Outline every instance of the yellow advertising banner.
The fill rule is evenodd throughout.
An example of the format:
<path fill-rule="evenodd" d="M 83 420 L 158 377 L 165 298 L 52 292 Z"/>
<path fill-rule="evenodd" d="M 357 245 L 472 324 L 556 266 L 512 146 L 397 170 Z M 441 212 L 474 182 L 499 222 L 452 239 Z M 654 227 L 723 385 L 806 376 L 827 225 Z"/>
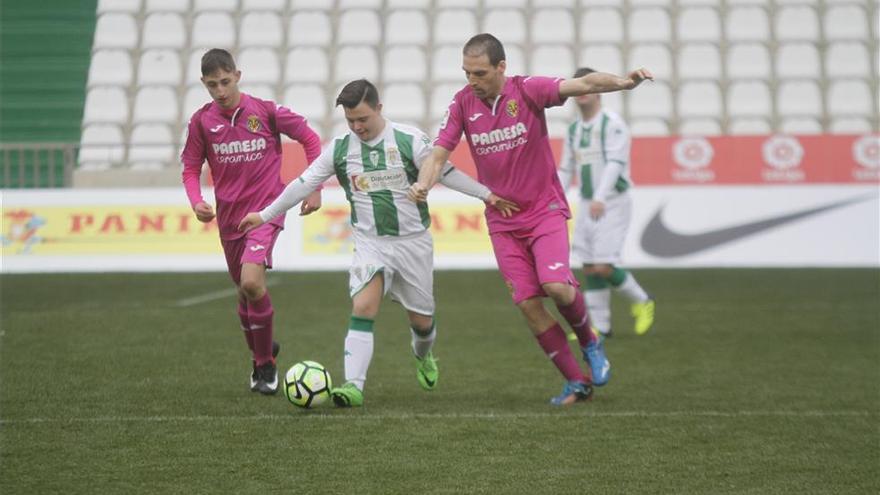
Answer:
<path fill-rule="evenodd" d="M 194 216 L 190 208 L 185 206 L 143 205 L 92 205 L 84 204 L 72 206 L 37 205 L 24 207 L 4 204 L 2 211 L 2 257 L 29 255 L 89 255 L 214 254 L 221 253 L 216 223 L 202 224 Z"/>
<path fill-rule="evenodd" d="M 431 204 L 430 208 L 432 220 L 431 230 L 434 240 L 436 255 L 448 255 L 488 254 L 492 252 L 483 211 L 484 207 L 480 204 L 440 204 Z M 303 218 L 303 255 L 327 255 L 351 253 L 352 249 L 350 218 L 350 210 L 347 204 L 325 204 L 322 210 Z"/>

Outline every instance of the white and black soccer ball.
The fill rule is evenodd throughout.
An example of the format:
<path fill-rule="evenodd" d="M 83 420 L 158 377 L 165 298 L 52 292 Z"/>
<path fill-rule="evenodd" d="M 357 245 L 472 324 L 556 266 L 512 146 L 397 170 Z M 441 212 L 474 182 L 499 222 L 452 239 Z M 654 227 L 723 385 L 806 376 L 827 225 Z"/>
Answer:
<path fill-rule="evenodd" d="M 323 365 L 313 361 L 303 361 L 293 365 L 286 373 L 284 379 L 284 389 L 285 395 L 290 402 L 298 407 L 311 408 L 326 402 L 329 398 L 332 385 L 330 374 Z"/>

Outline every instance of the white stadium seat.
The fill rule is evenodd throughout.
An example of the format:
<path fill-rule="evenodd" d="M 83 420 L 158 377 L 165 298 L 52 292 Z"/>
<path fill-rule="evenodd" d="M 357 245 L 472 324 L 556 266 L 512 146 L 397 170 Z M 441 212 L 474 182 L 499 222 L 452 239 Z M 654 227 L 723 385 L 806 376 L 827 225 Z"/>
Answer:
<path fill-rule="evenodd" d="M 794 117 L 783 119 L 780 127 L 780 131 L 785 134 L 798 135 L 804 135 L 821 134 L 823 131 L 820 123 L 816 119 L 807 117 Z"/>
<path fill-rule="evenodd" d="M 402 8 L 410 8 L 427 9 L 430 5 L 432 3 L 431 0 L 387 0 L 387 6 L 389 9 Z"/>
<path fill-rule="evenodd" d="M 673 76 L 671 55 L 668 48 L 661 44 L 648 43 L 644 44 L 634 45 L 629 52 L 629 58 L 625 69 L 630 70 L 643 67 L 649 68 L 652 72 L 657 80 L 668 80 Z"/>
<path fill-rule="evenodd" d="M 201 70 L 201 59 L 208 50 L 204 48 L 200 48 L 191 51 L 184 76 L 185 84 L 189 85 L 197 83 L 201 84 L 200 79 L 202 77 Z"/>
<path fill-rule="evenodd" d="M 766 79 L 770 77 L 771 71 L 770 55 L 766 46 L 758 43 L 737 43 L 730 46 L 728 50 L 726 58 L 727 68 L 727 76 L 732 79 L 741 78 L 747 78 Z"/>
<path fill-rule="evenodd" d="M 229 14 L 221 12 L 206 12 L 198 15 L 193 22 L 192 33 L 192 46 L 211 48 L 217 47 L 224 48 L 232 48 L 235 44 L 235 29 L 233 19 Z"/>
<path fill-rule="evenodd" d="M 88 90 L 85 98 L 83 124 L 96 123 L 112 123 L 123 124 L 127 122 L 129 107 L 125 91 L 121 87 L 113 86 L 106 87 L 95 87 Z"/>
<path fill-rule="evenodd" d="M 257 83 L 274 85 L 279 83 L 280 79 L 280 62 L 274 49 L 264 48 L 249 48 L 241 51 L 238 56 L 236 61 L 238 69 L 242 71 L 242 83 Z"/>
<path fill-rule="evenodd" d="M 306 117 L 307 119 L 315 121 L 323 120 L 327 114 L 328 105 L 332 105 L 335 100 L 335 96 L 326 95 L 321 86 L 312 84 L 308 85 L 297 84 L 286 87 L 283 99 L 283 104 L 295 112 Z"/>
<path fill-rule="evenodd" d="M 512 43 L 510 44 L 504 44 L 507 68 L 505 73 L 508 75 L 524 75 L 528 73 L 526 66 L 527 60 L 523 52 L 522 48 L 518 45 Z M 463 72 L 460 72 L 461 76 L 461 81 L 465 81 Z M 459 70 L 461 66 L 459 61 Z"/>
<path fill-rule="evenodd" d="M 381 37 L 381 27 L 377 13 L 371 10 L 357 9 L 343 11 L 339 20 L 339 28 L 337 31 L 338 42 L 341 44 L 356 44 L 360 43 L 371 44 L 377 44 Z"/>
<path fill-rule="evenodd" d="M 601 96 L 602 103 L 605 108 L 612 110 L 622 115 L 623 115 L 623 92 L 612 92 L 610 93 L 603 93 Z"/>
<path fill-rule="evenodd" d="M 821 113 L 821 97 L 819 89 L 816 83 L 812 81 L 788 81 L 779 85 L 776 94 L 777 107 L 780 114 L 784 115 L 803 116 L 819 116 Z"/>
<path fill-rule="evenodd" d="M 570 12 L 564 9 L 540 9 L 531 17 L 531 39 L 532 43 L 565 43 L 569 42 L 575 38 L 574 20 Z"/>
<path fill-rule="evenodd" d="M 133 114 L 132 119 L 133 123 L 177 123 L 179 108 L 176 92 L 170 86 L 147 86 L 139 89 L 135 98 Z"/>
<path fill-rule="evenodd" d="M 488 8 L 507 7 L 514 7 L 521 8 L 526 7 L 528 0 L 484 0 L 484 6 Z"/>
<path fill-rule="evenodd" d="M 783 78 L 818 78 L 820 74 L 820 68 L 819 55 L 815 46 L 811 43 L 786 43 L 779 46 L 776 55 L 776 72 L 778 77 Z"/>
<path fill-rule="evenodd" d="M 858 4 L 852 4 L 833 6 L 828 9 L 823 17 L 825 37 L 828 40 L 865 40 L 869 38 L 869 34 L 866 21 L 867 16 L 864 9 Z"/>
<path fill-rule="evenodd" d="M 732 83 L 728 89 L 727 94 L 727 114 L 733 116 L 769 116 L 772 112 L 772 100 L 769 88 L 765 82 L 758 80 L 751 81 L 742 81 Z"/>
<path fill-rule="evenodd" d="M 288 27 L 288 46 L 292 47 L 295 46 L 314 45 L 323 47 L 330 43 L 332 31 L 329 18 L 324 12 L 307 11 L 305 12 L 298 12 L 291 16 Z"/>
<path fill-rule="evenodd" d="M 349 46 L 338 49 L 335 61 L 335 81 L 338 83 L 346 83 L 352 80 L 364 78 L 374 81 L 378 74 L 378 62 L 376 53 L 372 47 L 364 46 Z"/>
<path fill-rule="evenodd" d="M 262 10 L 271 10 L 279 12 L 284 10 L 285 0 L 242 0 L 241 8 L 242 12 L 248 12 Z"/>
<path fill-rule="evenodd" d="M 390 84 L 385 86 L 383 92 L 383 98 L 386 103 L 383 106 L 383 113 L 394 121 L 419 124 L 425 116 L 425 99 L 424 94 L 420 86 L 415 84 L 401 83 L 399 84 Z"/>
<path fill-rule="evenodd" d="M 472 7 L 474 3 L 473 0 L 435 0 L 436 7 L 439 9 L 441 8 L 460 7 Z"/>
<path fill-rule="evenodd" d="M 462 61 L 462 49 L 461 45 L 446 45 L 433 48 L 431 66 L 432 72 L 431 81 L 460 81 L 464 84 L 464 74 L 461 67 Z"/>
<path fill-rule="evenodd" d="M 168 166 L 174 162 L 174 144 L 171 132 L 168 126 L 160 124 L 141 124 L 134 128 L 131 135 L 128 156 L 128 162 L 133 170 L 159 170 Z"/>
<path fill-rule="evenodd" d="M 464 87 L 464 82 L 460 83 L 454 83 L 436 84 L 432 85 L 432 89 L 430 105 L 430 111 L 429 118 L 438 123 L 445 113 L 455 94 Z"/>
<path fill-rule="evenodd" d="M 587 9 L 582 15 L 580 25 L 580 32 L 581 40 L 588 42 L 619 42 L 623 40 L 623 22 L 620 14 L 617 10 L 605 8 Z"/>
<path fill-rule="evenodd" d="M 629 37 L 630 41 L 645 42 L 668 42 L 671 38 L 671 29 L 669 15 L 666 10 L 658 8 L 642 8 L 638 9 L 633 9 L 628 19 Z"/>
<path fill-rule="evenodd" d="M 739 118 L 731 120 L 728 129 L 728 134 L 735 135 L 766 135 L 772 132 L 771 126 L 769 124 L 764 118 L 757 118 L 752 117 L 748 118 Z"/>
<path fill-rule="evenodd" d="M 423 11 L 417 10 L 397 10 L 391 12 L 386 21 L 385 26 L 385 40 L 386 44 L 423 44 L 427 42 L 429 31 L 427 20 Z"/>
<path fill-rule="evenodd" d="M 312 9 L 328 11 L 333 9 L 336 0 L 289 0 L 289 7 L 290 11 L 294 12 L 296 11 Z"/>
<path fill-rule="evenodd" d="M 628 108 L 630 116 L 635 117 L 654 117 L 667 118 L 672 114 L 673 108 L 671 94 L 669 87 L 663 82 L 658 80 L 651 84 L 639 86 L 638 91 L 627 92 L 626 96 L 628 103 Z"/>
<path fill-rule="evenodd" d="M 665 120 L 658 118 L 635 118 L 629 123 L 632 136 L 642 136 L 646 137 L 657 136 L 665 136 L 670 134 L 668 124 Z"/>
<path fill-rule="evenodd" d="M 190 0 L 146 0 L 145 9 L 146 13 L 159 12 L 173 12 L 184 13 L 190 10 Z"/>
<path fill-rule="evenodd" d="M 851 116 L 856 115 L 865 116 L 876 115 L 876 107 L 871 96 L 871 91 L 866 81 L 853 80 L 833 81 L 828 91 L 828 109 L 830 114 L 835 115 L 844 115 Z"/>
<path fill-rule="evenodd" d="M 108 13 L 99 16 L 96 23 L 94 39 L 94 48 L 134 48 L 138 41 L 138 30 L 133 17 L 124 13 Z"/>
<path fill-rule="evenodd" d="M 240 88 L 241 92 L 265 100 L 277 101 L 278 99 L 275 90 L 275 85 L 273 85 L 262 83 L 250 83 L 242 81 Z"/>
<path fill-rule="evenodd" d="M 518 10 L 506 9 L 490 10 L 484 17 L 483 28 L 483 32 L 491 33 L 504 43 L 521 43 L 525 42 L 527 33 L 526 23 L 522 12 Z"/>
<path fill-rule="evenodd" d="M 868 77 L 871 71 L 871 56 L 865 46 L 862 42 L 844 42 L 832 42 L 828 47 L 825 53 L 825 70 L 826 74 L 829 78 L 852 77 Z"/>
<path fill-rule="evenodd" d="M 833 119 L 830 125 L 830 132 L 834 134 L 864 134 L 872 132 L 872 127 L 868 120 L 864 118 L 854 117 L 842 117 Z"/>
<path fill-rule="evenodd" d="M 377 10 L 382 8 L 383 0 L 338 0 L 337 10 L 342 11 L 347 9 L 362 8 L 368 8 Z"/>
<path fill-rule="evenodd" d="M 690 116 L 707 117 L 718 116 L 722 114 L 723 107 L 720 89 L 716 83 L 712 82 L 687 82 L 679 86 L 678 91 L 678 103 L 677 107 L 679 116 L 686 117 Z"/>
<path fill-rule="evenodd" d="M 329 63 L 326 55 L 323 49 L 316 47 L 303 47 L 301 48 L 295 48 L 289 51 L 286 60 L 284 81 L 289 83 L 292 82 L 310 82 L 323 83 L 329 78 Z"/>
<path fill-rule="evenodd" d="M 108 12 L 125 12 L 135 14 L 139 12 L 141 7 L 141 0 L 99 0 L 96 9 L 97 14 L 102 14 Z"/>
<path fill-rule="evenodd" d="M 186 32 L 182 17 L 175 13 L 156 13 L 149 16 L 145 21 L 143 31 L 142 47 L 147 48 L 173 48 L 178 49 L 184 46 L 186 42 Z"/>
<path fill-rule="evenodd" d="M 124 154 L 124 139 L 119 126 L 107 124 L 93 124 L 85 127 L 82 133 L 80 143 L 80 150 L 77 158 L 81 169 L 94 170 L 106 169 L 122 162 Z"/>
<path fill-rule="evenodd" d="M 815 11 L 812 7 L 799 5 L 797 6 L 788 6 L 778 9 L 775 20 L 775 34 L 777 39 L 782 41 L 789 40 L 798 40 L 815 41 L 819 39 L 819 28 L 817 16 Z"/>
<path fill-rule="evenodd" d="M 616 45 L 604 45 L 588 44 L 581 52 L 578 65 L 580 67 L 589 67 L 602 72 L 607 72 L 615 74 L 623 74 L 625 71 L 619 49 Z"/>
<path fill-rule="evenodd" d="M 713 118 L 692 118 L 683 120 L 679 123 L 678 134 L 686 136 L 714 136 L 722 134 L 721 126 L 717 120 Z"/>
<path fill-rule="evenodd" d="M 765 9 L 761 7 L 740 7 L 730 9 L 725 17 L 726 38 L 731 41 L 764 41 L 769 40 L 770 36 L 769 21 L 767 13 Z"/>
<path fill-rule="evenodd" d="M 137 81 L 139 85 L 154 84 L 160 84 L 179 85 L 182 79 L 182 69 L 178 51 L 165 49 L 152 49 L 142 52 L 138 66 Z"/>
<path fill-rule="evenodd" d="M 234 12 L 238 7 L 238 0 L 194 0 L 193 10 L 197 12 L 202 11 L 219 11 Z"/>
<path fill-rule="evenodd" d="M 555 77 L 569 77 L 575 65 L 575 60 L 568 45 L 546 45 L 533 48 L 531 55 L 531 61 L 529 73 L 533 75 Z"/>
<path fill-rule="evenodd" d="M 704 43 L 693 43 L 682 45 L 678 51 L 678 74 L 680 78 L 687 79 L 691 78 L 714 79 L 719 79 L 721 76 L 721 58 L 719 54 L 718 49 L 714 44 Z"/>
<path fill-rule="evenodd" d="M 279 15 L 273 12 L 262 11 L 264 12 L 250 12 L 242 17 L 239 31 L 238 42 L 240 47 L 260 46 L 273 47 L 277 47 L 282 46 L 283 35 L 282 28 L 281 19 Z"/>
<path fill-rule="evenodd" d="M 449 43 L 458 44 L 460 50 L 463 43 L 463 41 L 478 33 L 474 13 L 468 10 L 455 9 L 453 10 L 440 10 L 436 15 L 434 19 L 433 30 L 434 42 L 438 44 Z"/>
<path fill-rule="evenodd" d="M 180 118 L 187 123 L 193 114 L 203 106 L 211 102 L 211 98 L 205 87 L 201 84 L 188 86 L 182 104 Z"/>
<path fill-rule="evenodd" d="M 677 17 L 677 36 L 679 41 L 706 41 L 717 42 L 721 37 L 721 23 L 717 11 L 712 8 L 707 8 L 699 7 L 697 8 L 687 8 L 680 11 Z"/>
<path fill-rule="evenodd" d="M 92 55 L 88 74 L 88 87 L 99 85 L 117 85 L 126 86 L 130 84 L 132 80 L 132 62 L 128 51 L 124 50 L 109 49 L 107 50 L 98 50 Z"/>
<path fill-rule="evenodd" d="M 417 46 L 393 46 L 385 51 L 382 66 L 383 80 L 387 82 L 408 81 L 423 81 L 427 79 L 426 58 L 424 51 Z"/>

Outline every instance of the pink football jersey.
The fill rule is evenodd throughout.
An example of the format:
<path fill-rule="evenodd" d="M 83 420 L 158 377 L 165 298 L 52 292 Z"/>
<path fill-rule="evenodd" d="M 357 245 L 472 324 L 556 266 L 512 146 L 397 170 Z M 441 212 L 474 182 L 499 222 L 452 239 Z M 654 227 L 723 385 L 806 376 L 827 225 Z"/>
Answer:
<path fill-rule="evenodd" d="M 549 141 L 544 108 L 561 105 L 565 101 L 559 94 L 560 78 L 513 76 L 507 78 L 501 93 L 493 103 L 476 98 L 471 87 L 466 86 L 456 94 L 441 125 L 435 144 L 451 151 L 458 143 L 463 131 L 476 166 L 479 181 L 485 185 L 494 193 L 519 205 L 521 211 L 506 219 L 494 208 L 486 208 L 486 217 L 490 232 L 517 230 L 534 226 L 547 214 L 561 214 L 569 219 L 570 213 L 563 189 L 559 181 Z"/>
<path fill-rule="evenodd" d="M 194 113 L 189 123 L 186 143 L 180 156 L 184 165 L 183 180 L 190 203 L 194 205 L 203 201 L 199 181 L 202 164 L 207 160 L 213 177 L 218 228 L 222 239 L 233 239 L 244 235 L 237 230 L 239 221 L 249 212 L 262 210 L 285 189 L 280 177 L 282 147 L 279 133 L 284 133 L 304 146 L 307 159 L 311 163 L 320 153 L 320 139 L 308 125 L 306 119 L 285 107 L 242 93 L 239 107 L 230 116 L 213 101 Z M 280 215 L 269 222 L 283 227 L 285 215 Z"/>

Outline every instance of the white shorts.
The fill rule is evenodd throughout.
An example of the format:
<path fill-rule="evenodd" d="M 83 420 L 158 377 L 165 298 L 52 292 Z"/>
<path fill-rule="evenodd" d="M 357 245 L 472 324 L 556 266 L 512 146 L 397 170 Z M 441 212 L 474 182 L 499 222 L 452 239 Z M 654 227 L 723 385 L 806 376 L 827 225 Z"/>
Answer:
<path fill-rule="evenodd" d="M 583 264 L 620 264 L 622 250 L 630 222 L 632 210 L 632 202 L 629 194 L 623 194 L 607 200 L 604 214 L 598 221 L 592 219 L 589 213 L 590 200 L 582 199 L 580 203 L 574 231 L 573 250 L 574 255 Z"/>
<path fill-rule="evenodd" d="M 433 240 L 429 231 L 398 237 L 387 237 L 377 238 L 355 230 L 353 234 L 354 242 L 354 254 L 350 270 L 350 296 L 357 294 L 379 272 L 383 273 L 384 293 L 391 294 L 392 300 L 398 302 L 407 310 L 423 315 L 433 315 L 435 308 L 433 292 Z"/>

